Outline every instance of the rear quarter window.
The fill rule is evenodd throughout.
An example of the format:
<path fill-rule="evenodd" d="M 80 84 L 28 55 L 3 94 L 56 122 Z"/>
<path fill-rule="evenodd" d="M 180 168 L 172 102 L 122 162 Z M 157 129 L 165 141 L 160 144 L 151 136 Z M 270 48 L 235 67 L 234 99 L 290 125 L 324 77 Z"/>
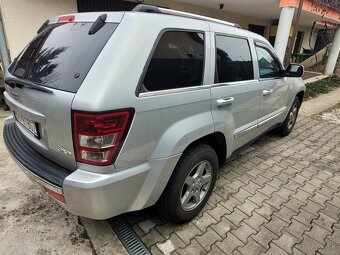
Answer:
<path fill-rule="evenodd" d="M 32 82 L 39 85 L 55 89 L 71 92 L 77 92 L 88 72 L 108 40 L 119 24 L 107 23 L 98 31 L 95 34 L 89 35 L 89 30 L 93 23 L 89 22 L 83 23 L 72 23 L 56 24 L 52 25 L 35 37 L 32 41 L 20 54 L 14 61 L 9 68 L 9 72 L 16 77 Z"/>

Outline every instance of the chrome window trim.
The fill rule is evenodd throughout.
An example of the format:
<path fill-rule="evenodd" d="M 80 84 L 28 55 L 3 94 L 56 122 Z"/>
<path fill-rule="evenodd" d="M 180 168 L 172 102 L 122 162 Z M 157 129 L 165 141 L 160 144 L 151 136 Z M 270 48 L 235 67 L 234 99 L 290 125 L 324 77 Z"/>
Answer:
<path fill-rule="evenodd" d="M 163 95 L 173 94 L 185 92 L 201 90 L 206 89 L 210 89 L 211 87 L 211 85 L 198 85 L 200 86 L 196 86 L 181 88 L 171 89 L 154 91 L 144 92 L 140 93 L 139 96 L 141 98 L 156 96 Z"/>
<path fill-rule="evenodd" d="M 285 77 L 269 77 L 267 78 L 259 78 L 258 81 L 262 81 L 275 80 L 282 79 Z"/>
<path fill-rule="evenodd" d="M 235 85 L 246 83 L 246 84 L 249 83 L 258 82 L 258 79 L 254 79 L 252 80 L 236 81 L 232 82 L 220 83 L 215 83 L 211 85 L 212 89 L 214 87 L 226 86 Z"/>
<path fill-rule="evenodd" d="M 172 27 L 174 28 L 166 28 L 162 30 L 158 33 L 157 37 L 150 52 L 139 79 L 138 84 L 136 88 L 135 95 L 138 97 L 142 97 L 141 95 L 146 93 L 153 92 L 158 92 L 156 91 L 149 91 L 143 92 L 143 90 L 146 90 L 144 84 L 144 79 L 156 49 L 163 35 L 167 32 L 185 32 L 202 33 L 204 36 L 204 61 L 202 73 L 202 84 L 197 86 L 204 86 L 204 82 L 205 74 L 207 68 L 206 64 L 206 60 L 208 59 L 207 53 L 208 55 L 208 50 L 206 49 L 207 45 L 207 40 L 208 31 L 204 30 L 199 30 L 187 28 L 187 29 Z"/>
<path fill-rule="evenodd" d="M 255 62 L 253 58 L 251 46 L 252 42 L 250 41 L 249 37 L 245 36 L 230 34 L 218 32 L 214 32 L 214 47 L 215 51 L 214 68 L 214 75 L 213 77 L 215 82 L 216 69 L 217 67 L 216 61 L 217 63 L 217 36 L 231 37 L 233 38 L 245 40 L 247 41 L 250 55 L 252 64 L 253 66 L 253 79 L 251 80 L 243 80 L 242 82 L 252 81 L 256 80 L 255 77 L 255 68 L 254 64 Z M 233 83 L 240 82 L 242 81 L 235 81 L 231 82 L 227 82 L 228 84 Z M 225 83 L 213 83 L 216 84 L 227 84 Z"/>

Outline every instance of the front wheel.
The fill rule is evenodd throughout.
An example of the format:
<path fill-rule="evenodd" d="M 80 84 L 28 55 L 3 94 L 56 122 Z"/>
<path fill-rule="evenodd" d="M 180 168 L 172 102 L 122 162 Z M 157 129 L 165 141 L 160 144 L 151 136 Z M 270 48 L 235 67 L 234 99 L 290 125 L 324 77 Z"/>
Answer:
<path fill-rule="evenodd" d="M 214 187 L 216 181 L 218 166 L 218 159 L 215 150 L 209 146 L 204 144 L 201 144 L 190 149 L 184 153 L 177 164 L 171 177 L 161 197 L 157 203 L 158 210 L 162 216 L 178 223 L 182 223 L 193 219 L 201 210 L 206 203 L 210 196 Z"/>
<path fill-rule="evenodd" d="M 301 103 L 298 97 L 296 97 L 290 110 L 285 120 L 281 125 L 278 130 L 279 132 L 282 136 L 286 136 L 291 133 L 292 130 L 296 122 L 296 121 Z"/>

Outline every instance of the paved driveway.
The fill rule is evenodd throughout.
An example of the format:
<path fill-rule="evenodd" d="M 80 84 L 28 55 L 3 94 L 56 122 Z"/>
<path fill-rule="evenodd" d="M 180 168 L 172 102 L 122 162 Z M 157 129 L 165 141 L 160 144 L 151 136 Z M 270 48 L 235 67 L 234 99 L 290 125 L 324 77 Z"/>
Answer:
<path fill-rule="evenodd" d="M 182 226 L 174 225 L 157 216 L 152 209 L 127 214 L 126 217 L 137 233 L 154 254 L 258 254 L 262 253 L 271 254 L 340 254 L 340 151 L 340 126 L 307 118 L 300 117 L 296 127 L 291 135 L 283 139 L 273 134 L 269 134 L 263 137 L 254 144 L 245 148 L 240 154 L 221 168 L 220 174 L 213 194 L 201 215 L 191 222 Z"/>

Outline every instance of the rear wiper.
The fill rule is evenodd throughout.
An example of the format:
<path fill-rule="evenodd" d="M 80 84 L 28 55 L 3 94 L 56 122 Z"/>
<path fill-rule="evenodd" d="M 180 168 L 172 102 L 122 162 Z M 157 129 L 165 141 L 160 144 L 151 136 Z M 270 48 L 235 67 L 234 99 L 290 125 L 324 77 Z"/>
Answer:
<path fill-rule="evenodd" d="M 53 94 L 53 91 L 42 86 L 29 81 L 18 78 L 8 73 L 7 72 L 5 79 L 5 83 L 6 83 L 13 88 L 16 86 L 17 87 L 22 88 L 20 87 L 25 87 L 41 91 L 48 93 Z"/>

